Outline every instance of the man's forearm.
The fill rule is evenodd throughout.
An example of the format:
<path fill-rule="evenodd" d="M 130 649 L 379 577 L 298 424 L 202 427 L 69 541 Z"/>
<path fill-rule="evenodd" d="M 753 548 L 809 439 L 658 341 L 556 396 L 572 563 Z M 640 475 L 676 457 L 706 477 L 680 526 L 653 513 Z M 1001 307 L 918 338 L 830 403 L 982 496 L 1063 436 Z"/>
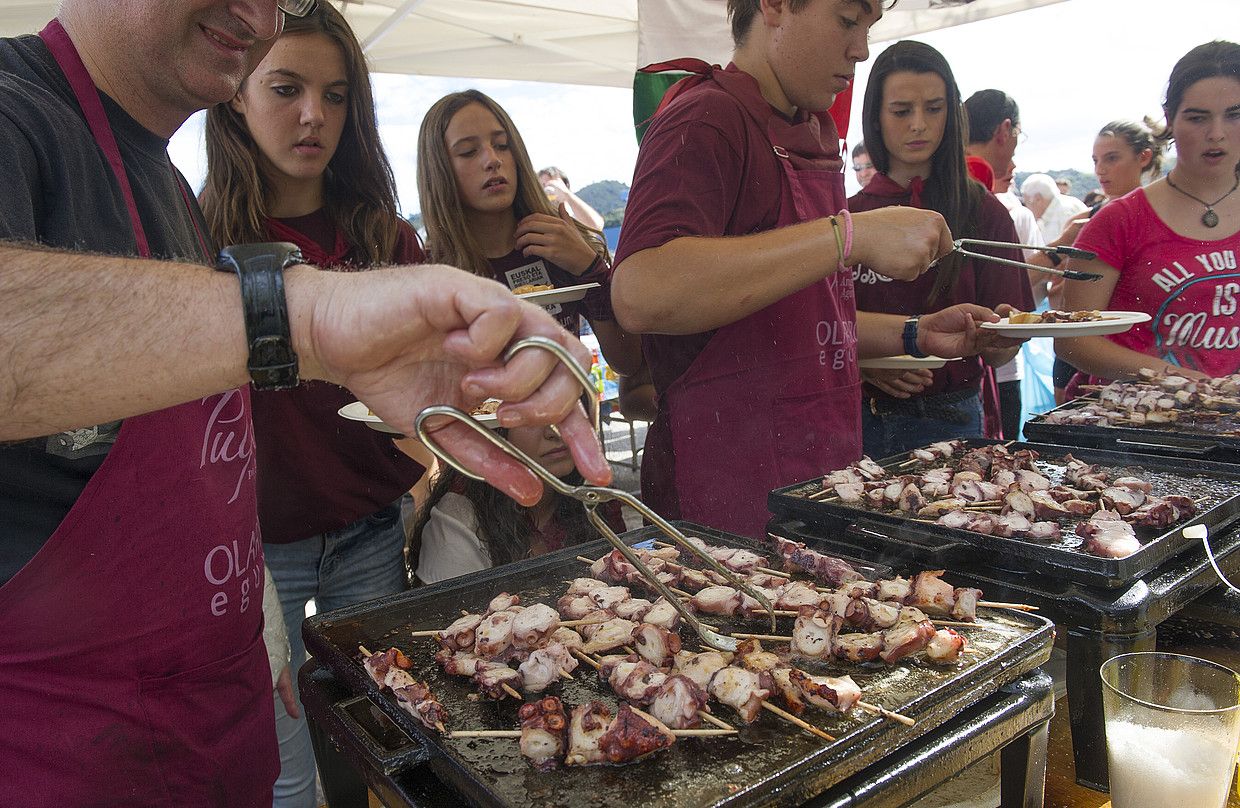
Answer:
<path fill-rule="evenodd" d="M 711 330 L 737 321 L 776 302 L 837 270 L 839 257 L 829 221 L 823 219 L 747 236 L 727 237 L 683 237 L 630 256 L 618 265 L 612 279 L 612 304 L 621 326 L 631 333 L 693 334 Z"/>
<path fill-rule="evenodd" d="M 0 440 L 17 440 L 95 424 L 157 410 L 247 383 L 246 347 L 238 281 L 232 276 L 200 266 L 0 246 L 0 413 Z"/>

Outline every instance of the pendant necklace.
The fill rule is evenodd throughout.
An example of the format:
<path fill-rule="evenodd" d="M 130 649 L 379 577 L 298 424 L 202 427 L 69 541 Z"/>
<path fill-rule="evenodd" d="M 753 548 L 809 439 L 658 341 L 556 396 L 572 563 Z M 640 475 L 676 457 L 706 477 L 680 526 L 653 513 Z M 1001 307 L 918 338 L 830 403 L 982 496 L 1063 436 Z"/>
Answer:
<path fill-rule="evenodd" d="M 1240 172 L 1236 176 L 1236 181 L 1231 189 L 1214 202 L 1210 203 L 1191 194 L 1176 185 L 1169 173 L 1165 178 L 1169 186 L 1174 190 L 1205 206 L 1206 210 L 1201 217 L 1202 224 L 1208 228 L 1215 228 L 1219 223 L 1219 218 L 1213 208 L 1235 192 L 1240 185 Z"/>

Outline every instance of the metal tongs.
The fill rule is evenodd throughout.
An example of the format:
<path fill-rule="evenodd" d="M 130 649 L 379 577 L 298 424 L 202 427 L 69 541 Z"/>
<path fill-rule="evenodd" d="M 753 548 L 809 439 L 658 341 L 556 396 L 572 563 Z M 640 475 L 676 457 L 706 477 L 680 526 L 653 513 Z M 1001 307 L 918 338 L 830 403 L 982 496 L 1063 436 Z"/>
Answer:
<path fill-rule="evenodd" d="M 583 503 L 588 517 L 598 531 L 638 572 L 649 585 L 663 596 L 695 631 L 706 645 L 721 651 L 735 651 L 738 646 L 737 640 L 705 626 L 614 532 L 597 512 L 597 506 L 614 499 L 632 508 L 657 527 L 672 543 L 696 556 L 727 581 L 729 585 L 744 592 L 759 602 L 768 613 L 772 634 L 776 628 L 774 606 L 766 596 L 738 577 L 705 552 L 688 541 L 684 534 L 631 494 L 618 489 L 588 485 L 574 486 L 565 483 L 529 456 L 458 408 L 442 405 L 428 407 L 420 412 L 415 422 L 417 433 L 423 444 L 445 463 L 469 478 L 482 481 L 483 477 L 467 469 L 453 456 L 438 445 L 426 428 L 427 419 L 444 416 L 460 421 L 530 470 L 548 486 L 563 495 L 571 497 Z M 586 392 L 592 424 L 597 432 L 599 425 L 599 404 L 595 387 L 587 374 L 561 345 L 546 337 L 533 336 L 516 342 L 506 351 L 504 359 L 508 361 L 518 352 L 526 348 L 538 348 L 551 352 L 572 372 Z"/>
<path fill-rule="evenodd" d="M 967 250 L 965 246 L 976 246 L 1006 248 L 1017 248 L 1023 250 L 1035 250 L 1068 258 L 1083 260 L 1093 260 L 1097 257 L 1096 253 L 1067 246 L 1056 247 L 1027 245 L 972 239 L 958 239 L 953 242 L 953 250 L 932 262 L 930 266 L 933 267 L 949 255 L 953 253 L 968 257 L 1063 277 L 1071 280 L 1094 281 L 1101 279 L 1102 274 L 1072 270 L 1064 270 L 1036 265 Z"/>

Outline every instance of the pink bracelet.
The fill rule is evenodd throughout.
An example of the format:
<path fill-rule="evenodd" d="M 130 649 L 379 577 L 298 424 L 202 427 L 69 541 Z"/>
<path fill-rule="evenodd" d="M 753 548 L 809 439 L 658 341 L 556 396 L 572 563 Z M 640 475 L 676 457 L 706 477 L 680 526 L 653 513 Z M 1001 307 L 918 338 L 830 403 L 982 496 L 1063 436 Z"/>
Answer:
<path fill-rule="evenodd" d="M 838 215 L 843 217 L 845 225 L 845 234 L 844 253 L 839 257 L 842 265 L 846 257 L 850 255 L 852 250 L 854 230 L 853 223 L 850 212 L 845 208 L 839 211 Z"/>

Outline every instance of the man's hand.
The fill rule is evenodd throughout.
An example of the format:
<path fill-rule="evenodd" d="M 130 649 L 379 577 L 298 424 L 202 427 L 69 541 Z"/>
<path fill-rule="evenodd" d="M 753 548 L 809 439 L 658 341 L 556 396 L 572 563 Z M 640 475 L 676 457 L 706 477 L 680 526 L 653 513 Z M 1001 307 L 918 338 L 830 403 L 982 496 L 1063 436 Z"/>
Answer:
<path fill-rule="evenodd" d="M 930 370 L 922 368 L 902 370 L 896 369 L 881 369 L 861 368 L 860 374 L 863 381 L 896 398 L 906 399 L 923 392 L 933 381 L 933 374 Z"/>
<path fill-rule="evenodd" d="M 276 691 L 280 698 L 289 717 L 296 719 L 300 717 L 300 713 L 294 692 L 290 666 L 286 665 L 280 673 L 275 686 Z"/>
<path fill-rule="evenodd" d="M 918 325 L 918 347 L 924 353 L 945 358 L 955 358 L 975 355 L 979 350 L 979 340 L 991 338 L 981 336 L 984 332 L 976 326 L 984 322 L 997 322 L 1000 318 L 992 310 L 973 304 L 960 304 L 921 316 Z"/>
<path fill-rule="evenodd" d="M 529 214 L 518 223 L 515 232 L 515 247 L 526 256 L 535 256 L 546 259 L 575 275 L 582 275 L 594 262 L 598 256 L 585 240 L 568 211 L 565 202 L 560 202 L 558 210 L 560 216 L 554 217 L 539 213 Z"/>
<path fill-rule="evenodd" d="M 936 212 L 908 207 L 896 206 L 853 214 L 854 236 L 852 251 L 845 258 L 845 263 L 850 265 L 859 263 L 880 274 L 896 280 L 914 280 L 928 269 L 931 263 L 953 249 L 952 236 L 943 217 Z"/>
<path fill-rule="evenodd" d="M 590 353 L 540 308 L 516 298 L 503 286 L 447 266 L 398 267 L 357 273 L 325 273 L 306 268 L 291 268 L 286 275 L 294 339 L 306 377 L 325 379 L 346 386 L 387 423 L 413 436 L 416 415 L 428 405 L 445 404 L 468 410 L 489 396 L 504 401 L 497 414 L 503 427 L 555 423 L 585 480 L 597 484 L 608 484 L 612 474 L 591 425 L 578 403 L 583 391 L 576 378 L 547 351 L 527 348 L 502 365 L 504 350 L 519 339 L 538 334 L 565 346 L 582 367 L 589 367 Z M 435 437 L 443 448 L 522 504 L 533 505 L 543 494 L 543 482 L 463 424 L 453 422 L 436 430 Z"/>

